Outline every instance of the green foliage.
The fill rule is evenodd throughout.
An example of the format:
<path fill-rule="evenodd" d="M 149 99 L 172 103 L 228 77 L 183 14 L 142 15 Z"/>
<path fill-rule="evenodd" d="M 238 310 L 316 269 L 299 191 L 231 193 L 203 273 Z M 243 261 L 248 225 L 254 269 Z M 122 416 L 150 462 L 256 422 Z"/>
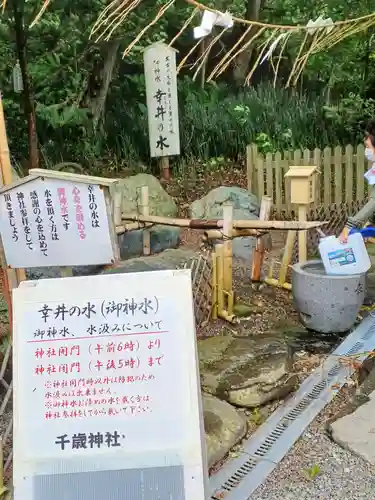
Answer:
<path fill-rule="evenodd" d="M 315 464 L 313 464 L 313 466 L 304 470 L 304 474 L 306 478 L 310 481 L 314 480 L 321 472 L 319 465 Z"/>
<path fill-rule="evenodd" d="M 15 93 L 12 87 L 12 70 L 17 61 L 12 7 L 14 3 L 23 7 L 28 65 L 36 107 L 38 136 L 44 164 L 51 165 L 61 162 L 74 162 L 95 173 L 100 173 L 103 169 L 117 171 L 126 166 L 137 167 L 149 164 L 149 152 L 145 90 L 142 57 L 143 47 L 157 40 L 171 40 L 181 28 L 191 8 L 179 0 L 134 48 L 129 57 L 124 60 L 118 54 L 106 102 L 104 118 L 97 131 L 93 130 L 91 105 L 97 94 L 103 77 L 103 65 L 107 56 L 109 44 L 103 38 L 95 44 L 95 36 L 90 40 L 90 32 L 100 12 L 108 2 L 104 0 L 84 0 L 78 3 L 71 0 L 54 0 L 39 23 L 31 29 L 27 28 L 40 4 L 39 0 L 9 0 L 4 17 L 0 17 L 0 85 L 3 93 L 10 147 L 15 159 L 23 164 L 28 155 L 27 127 L 23 109 L 23 96 Z M 360 142 L 362 138 L 362 123 L 375 115 L 374 30 L 369 30 L 338 45 L 329 52 L 316 55 L 310 59 L 298 88 L 287 90 L 281 88 L 291 69 L 298 47 L 298 40 L 283 56 L 280 71 L 280 84 L 274 89 L 272 69 L 264 64 L 251 87 L 239 89 L 234 83 L 230 69 L 219 82 L 206 84 L 204 89 L 183 72 L 179 79 L 180 130 L 183 161 L 199 158 L 207 168 L 221 168 L 227 158 L 235 158 L 245 153 L 247 143 L 254 142 L 263 153 L 282 149 L 313 148 Z M 260 16 L 265 21 L 281 24 L 298 24 L 320 15 L 331 16 L 334 20 L 358 16 L 373 10 L 369 0 L 350 0 L 344 3 L 337 0 L 319 0 L 310 4 L 295 0 L 270 0 L 265 2 Z M 153 17 L 165 0 L 147 0 L 114 34 L 121 42 L 120 49 L 124 49 Z M 246 0 L 221 1 L 206 3 L 220 10 L 230 9 L 233 14 L 244 17 L 247 7 Z M 195 43 L 188 28 L 178 42 L 179 58 L 184 57 Z M 227 51 L 233 43 L 233 35 L 228 33 L 222 39 L 222 46 L 212 51 L 212 61 L 208 60 L 208 68 L 214 66 L 218 51 Z"/>

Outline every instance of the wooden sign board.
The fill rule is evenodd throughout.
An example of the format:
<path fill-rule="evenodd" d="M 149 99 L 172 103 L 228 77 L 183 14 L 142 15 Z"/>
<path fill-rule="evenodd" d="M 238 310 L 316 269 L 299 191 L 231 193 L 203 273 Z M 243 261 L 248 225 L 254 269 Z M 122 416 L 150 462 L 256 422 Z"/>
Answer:
<path fill-rule="evenodd" d="M 176 155 L 180 154 L 179 122 L 178 115 L 177 81 L 176 62 L 176 50 L 161 42 L 158 42 L 146 48 L 144 55 L 144 68 L 146 88 L 150 147 L 151 157 L 162 157 Z"/>
<path fill-rule="evenodd" d="M 14 268 L 91 265 L 109 264 L 118 259 L 118 248 L 109 196 L 109 184 L 99 184 L 96 178 L 57 173 L 53 174 L 46 170 L 44 175 L 31 175 L 0 190 L 0 229 L 7 265 Z"/>
<path fill-rule="evenodd" d="M 14 457 L 13 468 L 14 500 L 62 500 L 66 498 L 101 498 L 142 500 L 167 499 L 205 500 L 207 473 L 190 270 L 178 270 L 41 280 L 34 282 L 23 282 L 13 293 L 14 333 L 13 365 L 14 369 Z"/>

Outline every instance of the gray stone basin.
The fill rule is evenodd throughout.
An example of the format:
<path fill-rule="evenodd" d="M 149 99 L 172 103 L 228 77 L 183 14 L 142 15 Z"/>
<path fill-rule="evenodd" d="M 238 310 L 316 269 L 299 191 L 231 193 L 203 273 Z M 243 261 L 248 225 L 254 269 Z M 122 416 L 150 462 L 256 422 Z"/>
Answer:
<path fill-rule="evenodd" d="M 294 306 L 300 316 L 300 320 L 306 328 L 324 333 L 342 333 L 351 329 L 355 323 L 357 316 L 365 297 L 366 274 L 346 275 L 326 275 L 322 261 L 316 260 L 294 264 L 292 271 L 292 290 Z"/>

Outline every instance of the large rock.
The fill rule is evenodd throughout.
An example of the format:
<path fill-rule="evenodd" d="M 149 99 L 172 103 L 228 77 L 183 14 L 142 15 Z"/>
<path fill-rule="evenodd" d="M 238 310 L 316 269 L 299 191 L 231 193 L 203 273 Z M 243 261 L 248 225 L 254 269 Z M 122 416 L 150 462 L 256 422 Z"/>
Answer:
<path fill-rule="evenodd" d="M 34 268 L 29 268 L 25 270 L 27 278 L 30 280 L 35 280 L 49 278 L 61 278 L 61 267 L 36 267 Z M 99 274 L 104 268 L 105 270 L 105 266 L 77 266 L 72 268 L 73 276 L 86 276 Z"/>
<path fill-rule="evenodd" d="M 258 220 L 260 207 L 256 196 L 248 191 L 235 186 L 231 187 L 221 186 L 209 192 L 206 196 L 193 202 L 190 207 L 190 217 L 194 219 L 211 219 L 218 220 L 223 218 L 223 203 L 230 202 L 233 206 L 233 216 L 234 220 Z M 233 252 L 234 256 L 244 259 L 250 262 L 255 242 L 255 238 L 251 237 L 243 237 L 239 238 L 235 238 L 233 242 Z"/>
<path fill-rule="evenodd" d="M 169 249 L 161 254 L 144 257 L 133 258 L 119 263 L 114 267 L 108 268 L 103 271 L 103 274 L 118 274 L 138 272 L 175 269 L 186 267 L 190 268 L 192 261 L 196 255 L 193 251 L 180 249 Z"/>
<path fill-rule="evenodd" d="M 290 374 L 290 369 L 292 365 L 292 352 L 282 339 L 262 335 L 250 337 L 233 337 L 229 335 L 208 338 L 198 342 L 198 348 L 200 364 L 201 384 L 204 391 L 217 396 L 233 404 L 244 407 L 257 407 L 275 399 L 283 397 L 293 390 L 297 380 L 295 375 Z"/>
<path fill-rule="evenodd" d="M 203 410 L 205 433 L 207 451 L 208 467 L 210 468 L 225 457 L 233 446 L 239 442 L 245 435 L 247 430 L 246 420 L 229 404 L 211 395 L 203 393 Z"/>
<path fill-rule="evenodd" d="M 173 199 L 163 188 L 158 180 L 154 176 L 147 174 L 139 174 L 119 180 L 115 187 L 116 191 L 120 191 L 122 196 L 122 204 L 121 208 L 123 213 L 139 213 L 140 199 L 140 191 L 143 186 L 148 186 L 149 198 L 149 211 L 150 215 L 164 216 L 169 217 L 175 217 L 178 211 L 176 203 Z M 150 229 L 150 244 L 152 253 L 158 253 L 168 248 L 176 248 L 179 244 L 181 228 L 156 225 Z M 125 233 L 119 236 L 120 255 L 122 260 L 142 254 L 143 250 L 142 237 L 142 230 L 136 230 Z"/>
<path fill-rule="evenodd" d="M 362 457 L 373 465 L 375 465 L 375 434 L 374 430 L 375 398 L 375 391 L 370 394 L 369 401 L 356 409 L 353 413 L 347 415 L 337 420 L 330 425 L 330 429 L 332 437 L 338 444 L 345 448 Z"/>

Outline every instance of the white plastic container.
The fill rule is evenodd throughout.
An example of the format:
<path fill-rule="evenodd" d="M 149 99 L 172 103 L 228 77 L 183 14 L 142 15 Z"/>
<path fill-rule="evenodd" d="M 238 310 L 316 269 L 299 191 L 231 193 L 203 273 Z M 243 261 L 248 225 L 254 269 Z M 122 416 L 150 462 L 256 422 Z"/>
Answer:
<path fill-rule="evenodd" d="M 341 243 L 335 236 L 329 236 L 321 239 L 319 245 L 320 253 L 327 275 L 348 275 L 365 273 L 370 269 L 371 264 L 362 235 L 359 233 L 355 233 L 348 236 L 348 240 L 346 244 Z"/>

